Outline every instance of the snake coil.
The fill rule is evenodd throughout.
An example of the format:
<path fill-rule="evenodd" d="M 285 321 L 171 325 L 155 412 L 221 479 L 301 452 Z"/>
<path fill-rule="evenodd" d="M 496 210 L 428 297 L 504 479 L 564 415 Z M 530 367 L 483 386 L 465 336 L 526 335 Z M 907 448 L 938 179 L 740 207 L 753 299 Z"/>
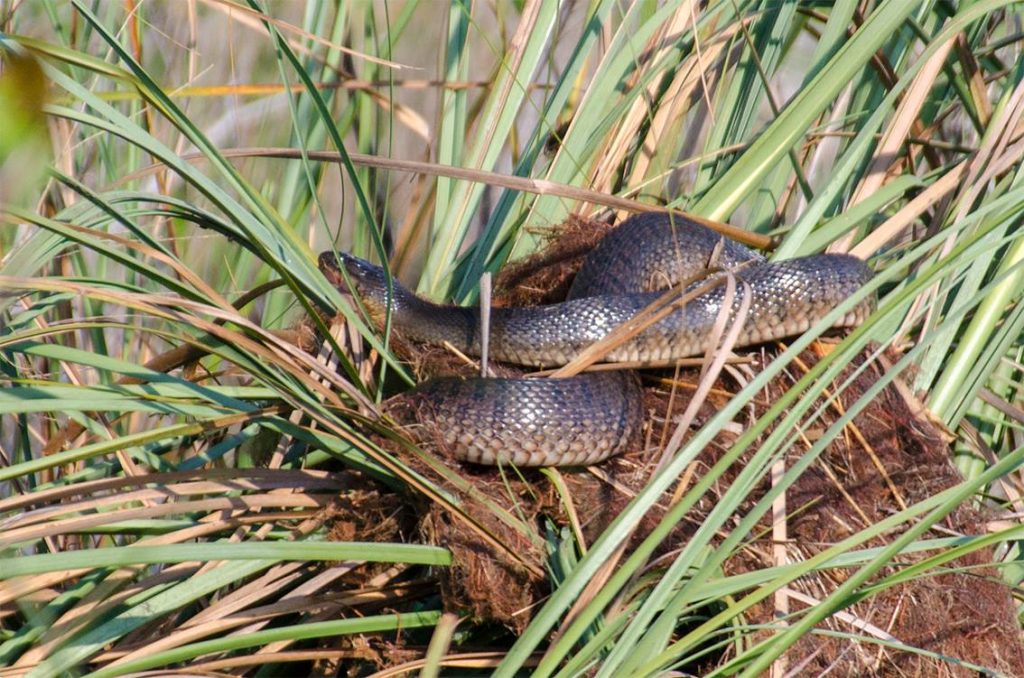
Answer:
<path fill-rule="evenodd" d="M 497 360 L 535 367 L 562 366 L 663 295 L 663 290 L 706 273 L 712 260 L 718 269 L 734 270 L 738 289 L 749 290 L 749 305 L 735 347 L 742 347 L 802 334 L 871 279 L 871 271 L 858 257 L 824 254 L 774 262 L 688 219 L 652 212 L 629 218 L 607 235 L 588 256 L 573 283 L 567 301 L 549 306 L 492 309 L 489 351 Z M 435 440 L 458 459 L 481 464 L 513 463 L 519 466 L 564 466 L 594 464 L 620 452 L 642 426 L 641 394 L 635 374 L 624 371 L 586 373 L 564 379 L 529 379 L 437 378 L 419 385 L 409 396 L 419 404 L 420 438 Z M 434 304 L 393 282 L 390 291 L 384 270 L 350 255 L 325 252 L 319 258 L 320 269 L 344 292 L 351 285 L 373 320 L 381 327 L 390 305 L 392 326 L 402 337 L 417 342 L 439 344 L 446 341 L 467 354 L 480 355 L 478 309 Z M 712 331 L 728 298 L 723 284 L 702 293 L 608 353 L 606 361 L 658 361 L 693 357 L 714 348 Z M 867 299 L 833 322 L 833 327 L 856 327 L 870 311 L 874 302 Z M 745 294 L 737 292 L 727 313 L 731 323 L 739 312 Z M 683 288 L 684 294 L 707 282 L 702 279 Z"/>

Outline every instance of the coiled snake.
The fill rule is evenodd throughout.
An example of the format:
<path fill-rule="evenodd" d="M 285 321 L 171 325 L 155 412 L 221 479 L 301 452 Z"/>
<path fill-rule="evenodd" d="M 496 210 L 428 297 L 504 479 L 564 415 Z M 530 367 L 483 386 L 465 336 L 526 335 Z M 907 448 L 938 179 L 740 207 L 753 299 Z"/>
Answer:
<path fill-rule="evenodd" d="M 664 290 L 708 270 L 709 262 L 734 273 L 739 284 L 728 313 L 731 322 L 743 303 L 742 287 L 749 289 L 750 304 L 735 344 L 736 348 L 801 334 L 868 282 L 872 274 L 862 260 L 847 255 L 823 254 L 770 263 L 756 253 L 692 221 L 656 212 L 633 216 L 606 235 L 585 260 L 564 303 L 538 307 L 492 309 L 489 353 L 498 360 L 536 367 L 561 366 L 662 296 Z M 586 373 L 564 379 L 439 378 L 422 383 L 413 392 L 425 431 L 458 459 L 481 464 L 512 463 L 521 466 L 562 466 L 594 464 L 620 452 L 642 425 L 641 395 L 636 377 L 628 370 Z M 392 327 L 407 340 L 436 344 L 446 341 L 467 354 L 480 355 L 479 316 L 476 308 L 439 305 L 420 298 L 394 281 L 390 299 L 384 270 L 350 255 L 325 252 L 318 258 L 321 271 L 344 292 L 350 283 L 374 321 L 381 327 L 390 301 Z M 693 357 L 707 351 L 727 293 L 723 284 L 702 293 L 607 354 L 606 361 L 655 361 Z M 833 327 L 850 327 L 861 323 L 873 304 L 867 299 L 835 322 Z M 684 290 L 692 290 L 707 281 L 691 282 Z"/>

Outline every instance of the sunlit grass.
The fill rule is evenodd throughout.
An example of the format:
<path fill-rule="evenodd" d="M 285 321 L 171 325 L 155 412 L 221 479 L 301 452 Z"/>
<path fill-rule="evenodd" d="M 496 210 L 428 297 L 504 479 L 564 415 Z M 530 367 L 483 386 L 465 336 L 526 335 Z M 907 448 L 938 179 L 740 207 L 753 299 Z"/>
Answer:
<path fill-rule="evenodd" d="M 1019 548 L 1024 252 L 1021 236 L 1024 75 L 1017 16 L 1011 3 L 834 2 L 813 4 L 741 1 L 453 3 L 262 4 L 258 2 L 90 3 L 0 3 L 0 130 L 18 130 L 18 143 L 0 133 L 0 665 L 38 677 L 93 670 L 102 675 L 184 666 L 260 672 L 257 652 L 284 669 L 364 661 L 395 641 L 437 670 L 472 646 L 492 653 L 459 659 L 509 676 L 526 667 L 540 675 L 647 675 L 698 666 L 723 676 L 781 670 L 784 653 L 828 618 L 847 620 L 850 639 L 956 663 L 857 623 L 855 605 L 909 580 L 924 580 L 965 554 L 986 554 L 1011 586 L 1022 579 Z M 539 532 L 532 520 L 494 502 L 467 477 L 413 449 L 379 412 L 386 378 L 408 372 L 316 269 L 314 253 L 332 246 L 391 262 L 404 281 L 435 298 L 473 301 L 481 275 L 536 250 L 570 213 L 599 217 L 668 206 L 748 230 L 743 239 L 784 258 L 829 249 L 867 258 L 877 277 L 849 306 L 877 294 L 878 311 L 812 366 L 799 358 L 828 323 L 793 341 L 698 426 L 670 425 L 661 466 L 593 543 L 583 544 L 580 528 Z M 907 505 L 896 499 L 887 519 L 843 534 L 804 558 L 738 574 L 726 568 L 787 514 L 775 505 L 837 440 L 856 435 L 856 417 L 892 388 L 947 430 L 964 482 Z M 468 621 L 444 621 L 436 582 L 453 555 L 402 524 L 380 541 L 339 539 L 330 522 L 368 481 L 403 505 L 436 504 L 480 541 L 551 587 L 517 638 Z M 342 356 L 336 369 L 297 345 L 299 320 L 326 334 L 316 310 L 339 308 L 383 360 L 376 366 Z M 841 572 L 842 580 L 770 629 L 746 623 L 749 611 L 808 576 Z M 947 535 L 942 520 L 971 501 L 994 513 L 993 534 Z M 858 355 L 890 365 L 864 393 L 853 390 Z M 745 423 L 714 464 L 693 476 L 692 465 L 739 420 Z M 750 405 L 782 378 L 794 385 L 748 420 Z M 687 543 L 671 543 L 672 531 L 710 501 Z M 46 95 L 6 84 L 26 79 L 46 83 Z M 546 478 L 570 507 L 573 493 L 556 475 Z M 793 449 L 802 453 L 767 486 L 765 481 Z M 531 547 L 507 544 L 490 518 Z"/>

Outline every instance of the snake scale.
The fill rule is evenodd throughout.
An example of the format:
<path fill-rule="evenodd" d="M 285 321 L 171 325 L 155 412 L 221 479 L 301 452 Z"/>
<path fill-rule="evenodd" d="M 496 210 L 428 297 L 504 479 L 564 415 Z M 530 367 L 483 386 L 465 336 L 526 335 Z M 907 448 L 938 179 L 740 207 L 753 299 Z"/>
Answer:
<path fill-rule="evenodd" d="M 632 216 L 606 235 L 587 257 L 573 283 L 566 302 L 544 306 L 492 309 L 488 352 L 497 360 L 535 367 L 561 366 L 662 296 L 664 290 L 714 270 L 733 270 L 737 283 L 727 315 L 735 319 L 748 288 L 750 304 L 735 345 L 741 347 L 801 334 L 864 285 L 873 275 L 862 260 L 849 255 L 823 254 L 773 262 L 691 220 L 660 213 Z M 521 466 L 563 466 L 595 464 L 621 451 L 642 426 L 641 394 L 637 378 L 629 370 L 584 373 L 567 379 L 435 378 L 417 386 L 409 395 L 416 403 L 422 439 L 434 440 L 457 459 L 482 464 L 512 463 Z M 433 304 L 394 282 L 389 293 L 384 270 L 351 255 L 325 252 L 319 257 L 320 270 L 342 291 L 353 289 L 377 326 L 382 326 L 390 303 L 391 325 L 402 338 L 435 345 L 446 341 L 467 354 L 480 355 L 479 313 L 476 308 Z M 701 355 L 712 346 L 714 328 L 727 297 L 726 285 L 720 284 L 702 292 L 605 356 L 606 361 L 649 361 L 677 359 Z M 856 327 L 870 311 L 873 302 L 866 300 L 834 322 L 834 327 Z M 683 292 L 707 285 L 705 279 L 683 286 Z"/>

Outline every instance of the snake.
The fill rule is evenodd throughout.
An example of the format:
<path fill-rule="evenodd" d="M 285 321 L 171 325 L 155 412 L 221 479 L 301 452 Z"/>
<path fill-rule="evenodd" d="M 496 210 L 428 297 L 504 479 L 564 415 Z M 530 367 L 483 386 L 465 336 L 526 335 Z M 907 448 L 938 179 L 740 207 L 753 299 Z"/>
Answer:
<path fill-rule="evenodd" d="M 491 308 L 488 353 L 497 360 L 535 368 L 563 366 L 677 287 L 682 303 L 603 356 L 607 362 L 653 363 L 703 355 L 718 345 L 722 318 L 741 323 L 733 348 L 749 347 L 802 334 L 871 280 L 872 271 L 859 257 L 842 254 L 815 254 L 775 262 L 689 218 L 650 211 L 629 218 L 607 233 L 584 259 L 564 302 L 539 306 Z M 625 450 L 643 426 L 642 393 L 633 370 L 586 371 L 568 378 L 432 378 L 405 394 L 406 402 L 414 402 L 420 441 L 431 440 L 460 461 L 484 465 L 511 464 L 522 467 L 591 465 Z M 481 355 L 480 309 L 434 303 L 392 280 L 383 268 L 347 253 L 328 251 L 320 255 L 317 266 L 340 291 L 353 293 L 375 326 L 392 328 L 402 339 L 425 344 L 447 344 L 468 355 Z M 870 296 L 833 321 L 834 329 L 860 325 L 874 306 Z M 728 275 L 736 281 L 731 291 L 725 281 Z"/>

